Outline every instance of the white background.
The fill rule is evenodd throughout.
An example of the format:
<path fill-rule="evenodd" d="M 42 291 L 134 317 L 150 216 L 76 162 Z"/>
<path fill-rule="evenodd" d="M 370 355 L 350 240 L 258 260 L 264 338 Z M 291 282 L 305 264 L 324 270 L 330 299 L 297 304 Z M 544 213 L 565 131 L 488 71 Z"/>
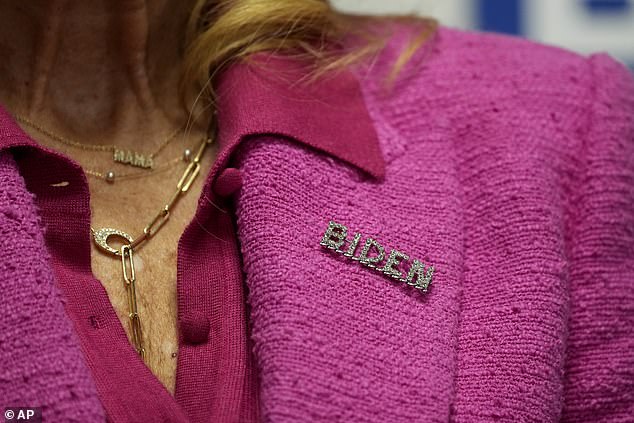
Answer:
<path fill-rule="evenodd" d="M 581 0 L 522 0 L 521 24 L 524 29 L 521 36 L 571 49 L 585 54 L 600 51 L 606 51 L 634 68 L 634 0 L 630 0 L 630 8 L 620 13 L 590 13 Z M 481 3 L 476 0 L 332 0 L 331 4 L 337 8 L 345 11 L 377 14 L 394 13 L 415 13 L 435 17 L 444 25 L 461 28 L 479 30 L 478 11 Z"/>

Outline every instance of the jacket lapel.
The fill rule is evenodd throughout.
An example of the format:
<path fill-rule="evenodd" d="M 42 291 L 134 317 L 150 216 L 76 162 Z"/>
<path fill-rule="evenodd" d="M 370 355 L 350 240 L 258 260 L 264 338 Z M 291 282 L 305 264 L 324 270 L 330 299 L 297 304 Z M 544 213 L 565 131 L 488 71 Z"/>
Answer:
<path fill-rule="evenodd" d="M 256 356 L 260 370 L 262 409 L 264 417 L 282 416 L 294 421 L 323 420 L 413 421 L 425 416 L 446 421 L 453 396 L 454 368 L 462 259 L 461 250 L 460 216 L 452 193 L 456 191 L 458 181 L 451 177 L 440 180 L 428 173 L 412 173 L 412 163 L 403 162 L 408 168 L 390 167 L 382 181 L 367 178 L 360 170 L 332 157 L 282 137 L 262 136 L 251 140 L 240 149 L 237 159 L 243 174 L 243 184 L 237 203 L 238 228 L 248 286 Z M 350 240 L 359 232 L 361 241 L 353 255 L 358 257 L 367 238 L 371 237 L 383 247 L 386 258 L 395 249 L 436 268 L 432 284 L 426 293 L 320 245 L 331 220 L 348 226 Z M 429 169 L 452 166 L 450 158 Z"/>
<path fill-rule="evenodd" d="M 2 262 L 0 269 L 0 286 L 3 298 L 0 302 L 0 335 L 2 347 L 2 359 L 0 363 L 0 372 L 7 380 L 0 384 L 0 408 L 17 405 L 42 407 L 44 420 L 49 421 L 104 421 L 104 414 L 92 380 L 70 321 L 66 315 L 60 294 L 55 285 L 38 215 L 34 206 L 33 197 L 27 189 L 9 150 L 0 151 L 0 234 L 4 242 Z M 0 136 L 7 137 L 6 128 L 0 124 Z"/>

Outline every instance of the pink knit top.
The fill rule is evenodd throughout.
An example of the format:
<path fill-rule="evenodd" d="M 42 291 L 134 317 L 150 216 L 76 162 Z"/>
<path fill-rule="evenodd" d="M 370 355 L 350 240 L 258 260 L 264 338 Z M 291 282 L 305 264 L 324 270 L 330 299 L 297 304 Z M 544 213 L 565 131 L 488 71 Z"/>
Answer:
<path fill-rule="evenodd" d="M 206 182 L 196 215 L 204 230 L 193 221 L 180 239 L 178 261 L 179 349 L 176 396 L 172 398 L 137 358 L 99 282 L 90 274 L 88 193 L 84 172 L 68 158 L 34 145 L 5 112 L 0 113 L 0 234 L 5 241 L 0 267 L 3 300 L 0 304 L 0 406 L 42 406 L 45 421 L 271 421 L 275 422 L 544 421 L 628 422 L 634 411 L 634 79 L 627 69 L 603 53 L 587 57 L 513 37 L 441 28 L 435 38 L 411 60 L 390 91 L 381 83 L 411 30 L 403 25 L 377 59 L 307 87 L 295 83 L 304 71 L 289 60 L 268 57 L 269 71 L 244 64 L 231 67 L 219 84 L 219 115 L 221 152 Z M 428 279 L 427 291 L 406 278 L 417 260 L 423 266 L 417 281 Z M 210 205 L 209 199 L 226 207 L 227 214 Z M 63 179 L 68 187 L 50 187 Z"/>

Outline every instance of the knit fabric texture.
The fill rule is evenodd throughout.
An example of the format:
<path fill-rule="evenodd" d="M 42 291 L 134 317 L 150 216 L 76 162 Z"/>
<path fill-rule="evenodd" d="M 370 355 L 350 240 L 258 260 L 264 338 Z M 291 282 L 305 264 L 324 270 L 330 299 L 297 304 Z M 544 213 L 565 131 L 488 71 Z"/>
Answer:
<path fill-rule="evenodd" d="M 235 163 L 242 173 L 242 187 L 236 199 L 237 228 L 247 286 L 255 355 L 259 372 L 261 415 L 265 422 L 447 422 L 626 422 L 634 413 L 634 79 L 625 67 L 603 53 L 587 57 L 513 37 L 440 28 L 434 39 L 414 56 L 390 90 L 382 84 L 394 59 L 413 32 L 404 25 L 374 62 L 355 69 L 386 160 L 385 177 L 379 179 L 329 155 L 275 134 L 252 136 L 235 150 Z M 0 264 L 1 312 L 0 405 L 44 406 L 46 421 L 101 421 L 103 416 L 91 378 L 55 287 L 32 200 L 10 156 L 3 152 L 0 161 L 0 230 L 6 244 Z M 330 219 L 394 249 L 435 267 L 433 282 L 426 295 L 319 245 Z M 329 125 L 317 116 L 305 125 Z"/>
<path fill-rule="evenodd" d="M 377 181 L 318 152 L 312 152 L 280 137 L 260 137 L 243 144 L 239 155 L 244 184 L 239 197 L 238 226 L 251 304 L 255 350 L 260 370 L 262 411 L 265 421 L 464 422 L 631 421 L 634 408 L 634 80 L 626 68 L 603 53 L 585 58 L 564 50 L 506 36 L 469 33 L 441 27 L 434 42 L 415 56 L 390 92 L 381 83 L 409 32 L 401 31 L 389 49 L 370 66 L 356 69 L 387 160 L 385 180 Z M 331 219 L 367 236 L 436 267 L 433 284 L 426 296 L 318 245 Z"/>
<path fill-rule="evenodd" d="M 64 301 L 55 285 L 48 253 L 44 244 L 41 223 L 34 205 L 34 197 L 26 189 L 15 162 L 9 151 L 0 153 L 0 236 L 3 240 L 3 250 L 0 262 L 0 284 L 2 295 L 0 307 L 0 407 L 4 414 L 4 407 L 42 407 L 44 421 L 97 422 L 105 419 L 91 375 L 86 365 L 71 323 L 66 316 L 63 305 Z M 5 136 L 5 128 L 0 127 L 0 136 Z"/>

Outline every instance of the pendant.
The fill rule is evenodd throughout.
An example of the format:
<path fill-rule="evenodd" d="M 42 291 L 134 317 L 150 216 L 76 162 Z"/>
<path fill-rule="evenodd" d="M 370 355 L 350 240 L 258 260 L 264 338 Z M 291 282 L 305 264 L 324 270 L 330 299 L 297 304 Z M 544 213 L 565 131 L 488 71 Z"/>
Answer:
<path fill-rule="evenodd" d="M 147 155 L 130 150 L 123 150 L 115 148 L 113 152 L 113 158 L 114 162 L 125 164 L 136 167 L 141 168 L 148 169 L 152 169 L 154 165 L 152 155 Z"/>
<path fill-rule="evenodd" d="M 122 231 L 116 229 L 110 228 L 102 228 L 93 232 L 93 238 L 96 244 L 100 249 L 113 255 L 120 256 L 121 254 L 120 250 L 118 250 L 108 245 L 108 239 L 112 236 L 117 236 L 123 238 L 128 241 L 128 244 L 132 244 L 133 240 L 132 236 Z"/>

